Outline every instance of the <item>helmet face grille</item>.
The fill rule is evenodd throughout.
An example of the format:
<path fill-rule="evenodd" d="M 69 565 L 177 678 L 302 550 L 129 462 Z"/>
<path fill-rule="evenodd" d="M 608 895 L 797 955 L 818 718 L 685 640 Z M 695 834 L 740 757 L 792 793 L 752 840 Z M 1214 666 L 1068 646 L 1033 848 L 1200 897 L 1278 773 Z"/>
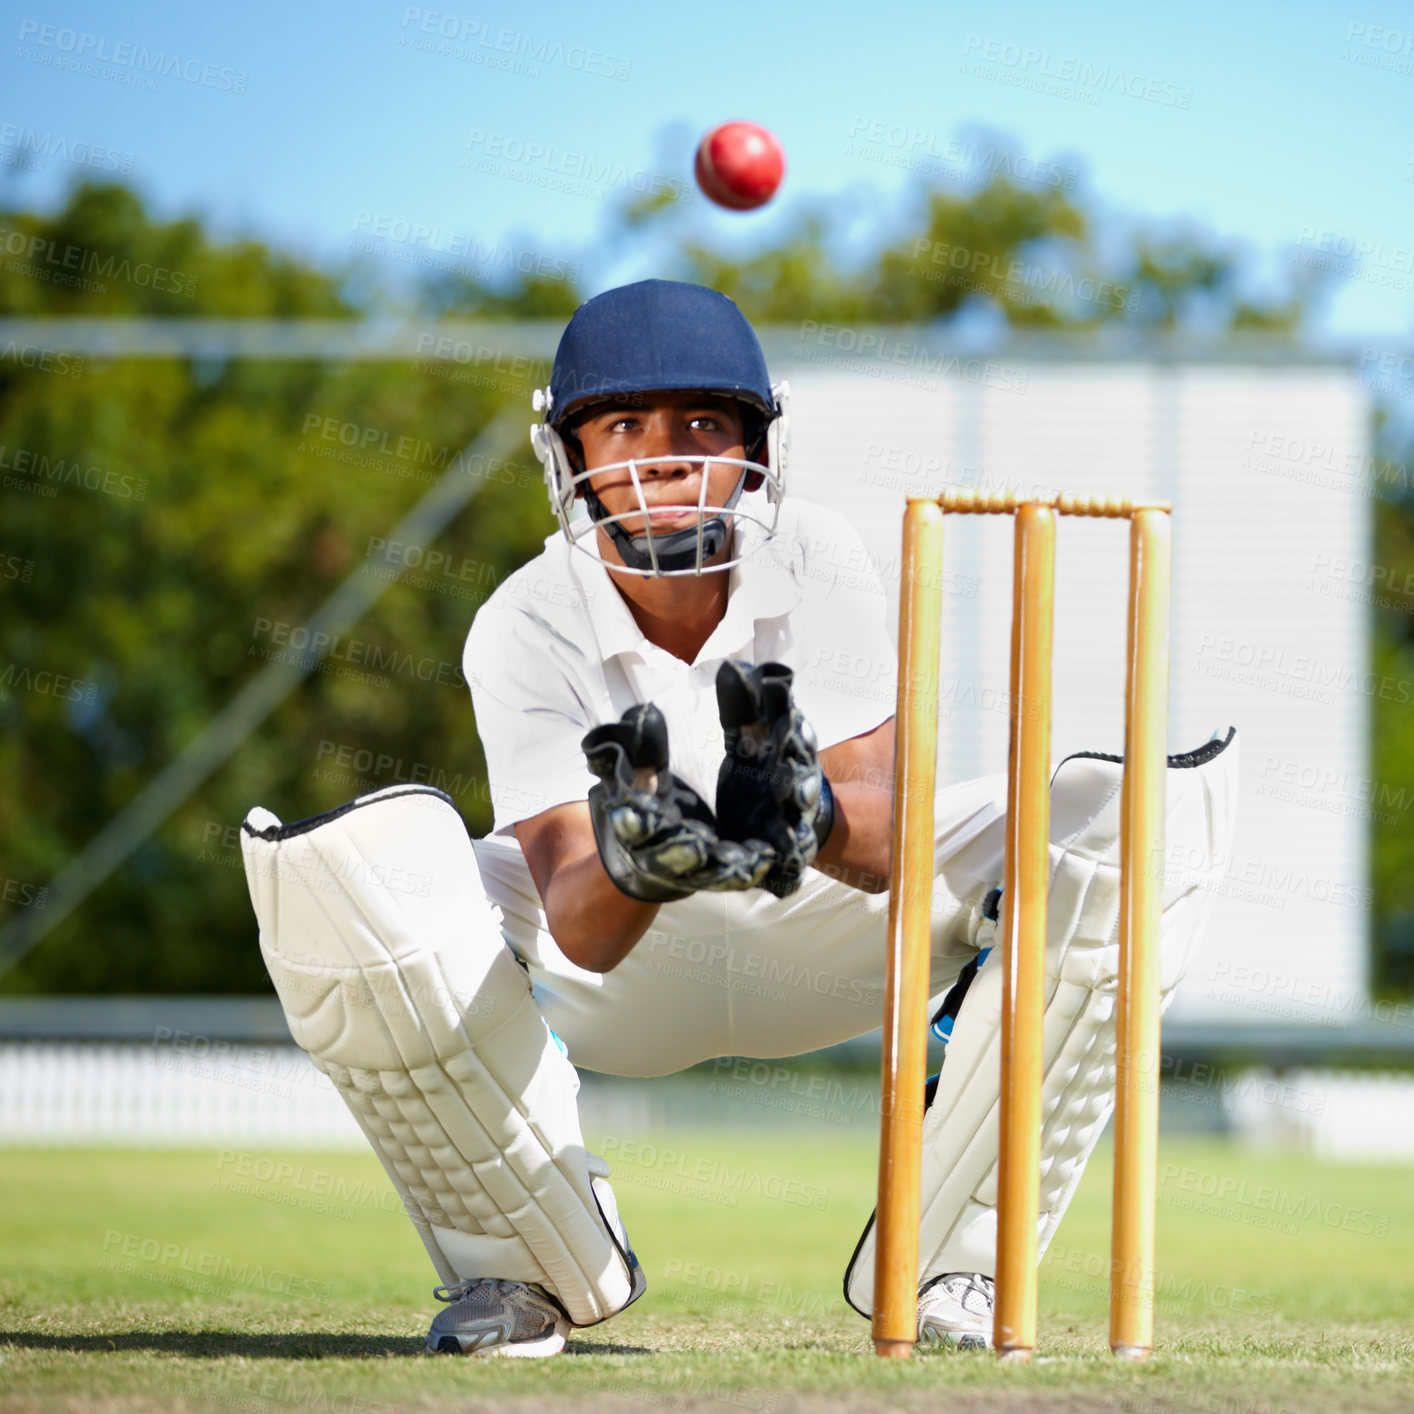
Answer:
<path fill-rule="evenodd" d="M 695 514 L 689 525 L 653 531 L 651 511 L 666 508 L 667 503 L 648 500 L 644 493 L 641 471 L 653 463 L 629 461 L 607 465 L 570 476 L 567 485 L 581 493 L 590 515 L 580 519 L 560 518 L 571 546 L 607 564 L 615 570 L 648 576 L 695 575 L 731 570 L 744 558 L 743 532 L 749 523 L 763 531 L 767 539 L 775 532 L 782 489 L 780 481 L 768 467 L 746 459 L 698 456 L 673 456 L 672 463 L 702 463 L 697 503 L 673 504 L 673 509 Z M 624 471 L 632 484 L 636 505 L 612 514 L 589 484 L 591 478 L 605 472 Z M 739 472 L 732 489 L 720 505 L 708 500 L 709 474 L 713 466 L 730 466 Z M 617 552 L 618 560 L 604 560 L 596 531 L 602 530 Z M 761 506 L 759 493 L 746 493 L 746 485 L 753 473 L 761 479 L 767 505 Z M 729 554 L 718 563 L 708 563 L 726 549 L 736 534 Z"/>

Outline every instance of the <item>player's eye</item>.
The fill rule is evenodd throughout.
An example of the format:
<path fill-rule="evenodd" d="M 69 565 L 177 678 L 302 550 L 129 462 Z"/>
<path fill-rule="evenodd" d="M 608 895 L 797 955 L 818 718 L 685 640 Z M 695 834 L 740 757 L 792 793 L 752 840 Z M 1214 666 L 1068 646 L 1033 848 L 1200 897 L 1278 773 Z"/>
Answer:
<path fill-rule="evenodd" d="M 717 417 L 713 414 L 702 413 L 694 415 L 690 420 L 690 425 L 700 430 L 711 431 L 720 431 L 721 427 Z"/>

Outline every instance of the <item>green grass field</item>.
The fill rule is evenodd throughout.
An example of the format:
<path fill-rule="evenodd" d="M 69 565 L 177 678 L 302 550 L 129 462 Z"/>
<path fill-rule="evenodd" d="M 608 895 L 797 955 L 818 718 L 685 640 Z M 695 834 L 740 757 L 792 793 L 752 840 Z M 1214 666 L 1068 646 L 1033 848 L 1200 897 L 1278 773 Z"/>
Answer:
<path fill-rule="evenodd" d="M 358 1154 L 0 1149 L 0 1410 L 216 1409 L 353 1413 L 387 1408 L 650 1407 L 762 1410 L 896 1408 L 1194 1411 L 1406 1410 L 1414 1405 L 1414 1198 L 1406 1168 L 1333 1166 L 1290 1156 L 1255 1156 L 1213 1141 L 1168 1142 L 1161 1157 L 1158 1351 L 1146 1367 L 1117 1367 L 1105 1349 L 1109 1168 L 1099 1153 L 1043 1268 L 1040 1359 L 1026 1367 L 1002 1366 L 990 1355 L 933 1353 L 904 1364 L 873 1359 L 866 1323 L 843 1305 L 840 1275 L 873 1200 L 873 1136 L 737 1132 L 673 1133 L 658 1147 L 600 1138 L 650 1289 L 623 1317 L 577 1334 L 561 1358 L 537 1362 L 432 1359 L 421 1354 L 434 1273 L 374 1159 Z"/>

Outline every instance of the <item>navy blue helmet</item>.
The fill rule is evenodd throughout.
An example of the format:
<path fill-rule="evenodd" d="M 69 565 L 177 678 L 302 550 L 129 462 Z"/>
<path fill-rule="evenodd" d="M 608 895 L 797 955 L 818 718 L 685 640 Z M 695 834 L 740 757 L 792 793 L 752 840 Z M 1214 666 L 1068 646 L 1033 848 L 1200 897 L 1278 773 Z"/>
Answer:
<path fill-rule="evenodd" d="M 769 417 L 774 409 L 774 398 L 763 352 L 753 329 L 732 299 L 703 286 L 654 279 L 616 288 L 587 301 L 574 314 L 559 343 L 550 380 L 551 425 L 561 427 L 566 416 L 590 403 L 657 391 L 708 391 L 737 398 Z"/>

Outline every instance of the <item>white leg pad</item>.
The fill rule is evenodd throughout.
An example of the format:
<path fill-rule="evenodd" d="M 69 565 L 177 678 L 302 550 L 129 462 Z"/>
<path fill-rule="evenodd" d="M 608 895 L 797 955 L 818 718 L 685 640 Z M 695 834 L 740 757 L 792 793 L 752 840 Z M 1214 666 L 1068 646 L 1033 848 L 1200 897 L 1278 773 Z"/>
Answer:
<path fill-rule="evenodd" d="M 557 1299 L 575 1325 L 591 1325 L 623 1308 L 635 1294 L 634 1269 L 607 1184 L 607 1165 L 584 1149 L 577 1113 L 578 1078 L 532 1000 L 528 976 L 504 944 L 496 915 L 485 897 L 466 827 L 449 799 L 424 787 L 393 787 L 318 818 L 286 827 L 264 809 L 252 810 L 241 832 L 246 870 L 264 958 L 296 1041 L 334 1082 L 396 1186 L 444 1284 L 482 1276 L 538 1283 Z"/>
<path fill-rule="evenodd" d="M 1080 756 L 1063 761 L 1052 782 L 1044 1031 L 1039 1254 L 1044 1254 L 1113 1108 L 1115 1076 L 1114 1018 L 1118 965 L 1120 763 L 1111 758 Z M 958 1011 L 937 1088 L 924 1120 L 918 1285 L 950 1271 L 995 1274 L 997 1175 L 1000 1123 L 1001 957 L 993 955 L 981 966 Z M 1211 884 L 1225 866 L 1235 822 L 1238 756 L 1235 732 L 1227 739 L 1173 760 L 1167 774 L 1166 848 L 1160 951 L 1161 1003 L 1166 1006 L 1186 969 L 1214 896 Z M 862 1314 L 872 1312 L 875 1231 L 871 1217 L 845 1275 L 845 1298 Z M 970 869 L 985 867 L 978 856 L 993 850 L 992 878 L 1003 877 L 1002 821 L 989 841 L 970 841 Z"/>

